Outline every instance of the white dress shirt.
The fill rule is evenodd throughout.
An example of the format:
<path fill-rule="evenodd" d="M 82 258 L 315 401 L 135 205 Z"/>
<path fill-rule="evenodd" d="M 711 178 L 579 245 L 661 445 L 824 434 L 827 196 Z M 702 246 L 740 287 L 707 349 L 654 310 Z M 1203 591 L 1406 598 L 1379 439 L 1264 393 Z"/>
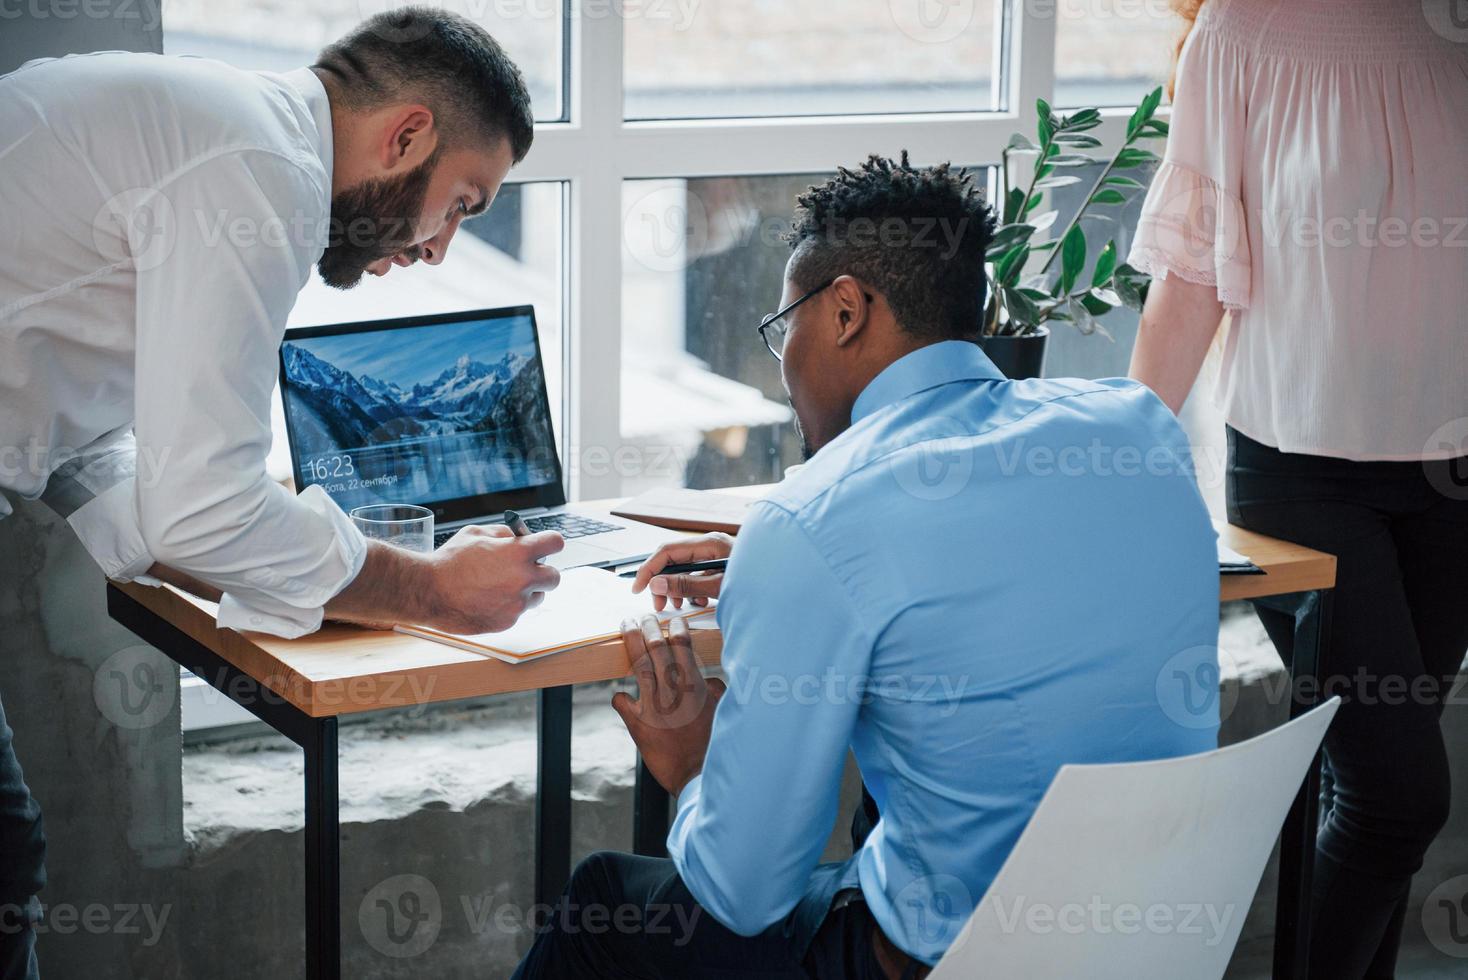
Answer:
<path fill-rule="evenodd" d="M 318 628 L 324 604 L 356 576 L 366 553 L 362 535 L 318 487 L 296 497 L 266 476 L 265 459 L 271 443 L 270 402 L 287 315 L 323 249 L 330 211 L 332 130 L 326 90 L 308 69 L 284 75 L 241 71 L 212 60 L 107 52 L 31 62 L 0 79 L 0 408 L 0 486 L 29 499 L 43 496 L 66 518 L 108 577 L 138 579 L 156 560 L 222 589 L 219 625 L 295 636 Z M 0 496 L 0 518 L 11 510 Z"/>

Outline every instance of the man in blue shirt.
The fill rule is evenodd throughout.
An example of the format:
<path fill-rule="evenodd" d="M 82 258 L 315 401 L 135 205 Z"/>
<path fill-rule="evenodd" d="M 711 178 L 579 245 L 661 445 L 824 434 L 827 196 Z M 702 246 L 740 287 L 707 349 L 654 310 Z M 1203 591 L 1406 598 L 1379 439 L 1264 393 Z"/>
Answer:
<path fill-rule="evenodd" d="M 945 951 L 988 888 L 1061 764 L 1155 759 L 1213 749 L 1217 709 L 1196 710 L 1174 678 L 1214 662 L 1218 620 L 1215 536 L 1193 478 L 1188 443 L 1169 409 L 1147 389 L 1129 380 L 1006 380 L 977 346 L 992 216 L 963 172 L 909 167 L 905 156 L 844 171 L 799 199 L 781 310 L 759 330 L 781 365 L 810 459 L 751 510 L 736 543 L 713 535 L 663 549 L 638 574 L 658 607 L 717 596 L 727 685 L 701 678 L 681 622 L 664 638 L 653 618 L 623 626 L 640 693 L 613 698 L 653 774 L 678 800 L 667 860 L 601 853 L 582 863 L 518 977 L 920 977 Z M 853 751 L 879 817 L 851 860 L 821 866 L 848 750 Z M 733 552 L 724 577 L 658 576 L 665 563 L 726 555 Z"/>

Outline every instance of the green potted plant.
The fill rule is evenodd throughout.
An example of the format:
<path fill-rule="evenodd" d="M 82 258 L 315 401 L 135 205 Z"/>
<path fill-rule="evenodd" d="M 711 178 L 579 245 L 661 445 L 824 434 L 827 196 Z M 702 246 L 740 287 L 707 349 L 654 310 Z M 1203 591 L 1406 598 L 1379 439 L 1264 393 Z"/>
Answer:
<path fill-rule="evenodd" d="M 1101 162 L 1083 151 L 1100 146 L 1100 140 L 1086 132 L 1101 124 L 1100 110 L 1088 107 L 1069 115 L 1057 115 L 1045 100 L 1037 100 L 1037 141 L 1016 132 L 1002 154 L 1002 215 L 988 250 L 990 294 L 979 344 L 1000 369 L 1012 379 L 1040 376 L 1051 321 L 1067 321 L 1082 333 L 1109 335 L 1096 318 L 1120 304 L 1141 310 L 1150 277 L 1119 261 L 1114 237 L 1093 256 L 1080 220 L 1093 205 L 1120 205 L 1145 185 L 1124 172 L 1159 161 L 1157 155 L 1137 145 L 1139 141 L 1167 137 L 1168 124 L 1154 116 L 1163 96 L 1160 86 L 1144 97 L 1128 121 L 1123 144 L 1105 166 L 1065 228 L 1045 242 L 1034 242 L 1033 237 L 1053 227 L 1059 213 L 1052 209 L 1031 217 L 1050 189 L 1081 182 L 1081 177 L 1063 171 Z M 1011 184 L 1011 155 L 1030 154 L 1035 158 L 1025 187 Z"/>

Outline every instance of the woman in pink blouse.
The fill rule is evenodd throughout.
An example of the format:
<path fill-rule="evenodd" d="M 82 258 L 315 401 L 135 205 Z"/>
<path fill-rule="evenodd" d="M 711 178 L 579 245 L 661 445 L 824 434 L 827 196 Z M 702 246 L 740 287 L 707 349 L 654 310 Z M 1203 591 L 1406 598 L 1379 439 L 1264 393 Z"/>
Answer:
<path fill-rule="evenodd" d="M 1326 739 L 1322 823 L 1315 869 L 1311 975 L 1329 978 L 1392 977 L 1413 875 L 1448 815 L 1449 765 L 1439 723 L 1442 705 L 1468 650 L 1468 25 L 1455 22 L 1446 3 L 1387 0 L 1211 0 L 1187 5 L 1197 18 L 1179 54 L 1168 148 L 1147 197 L 1129 262 L 1154 276 L 1130 371 L 1178 410 L 1228 312 L 1217 393 L 1229 427 L 1228 505 L 1231 522 L 1338 556 L 1331 650 L 1321 674 L 1345 702 Z M 1284 659 L 1292 656 L 1291 618 L 1261 610 L 1260 616 Z"/>

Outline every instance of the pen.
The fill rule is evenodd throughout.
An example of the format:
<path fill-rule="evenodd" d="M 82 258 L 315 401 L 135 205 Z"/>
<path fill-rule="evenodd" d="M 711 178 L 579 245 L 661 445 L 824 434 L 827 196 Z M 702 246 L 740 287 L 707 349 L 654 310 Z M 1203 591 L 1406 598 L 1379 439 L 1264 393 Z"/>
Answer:
<path fill-rule="evenodd" d="M 679 574 L 706 571 L 714 571 L 721 572 L 725 570 L 728 559 L 717 559 L 712 560 L 666 565 L 655 574 L 660 575 Z M 620 577 L 635 577 L 637 569 L 631 571 L 620 573 Z"/>
<path fill-rule="evenodd" d="M 503 520 L 504 525 L 508 527 L 516 537 L 522 537 L 531 533 L 529 528 L 517 512 L 510 510 L 504 511 Z"/>

